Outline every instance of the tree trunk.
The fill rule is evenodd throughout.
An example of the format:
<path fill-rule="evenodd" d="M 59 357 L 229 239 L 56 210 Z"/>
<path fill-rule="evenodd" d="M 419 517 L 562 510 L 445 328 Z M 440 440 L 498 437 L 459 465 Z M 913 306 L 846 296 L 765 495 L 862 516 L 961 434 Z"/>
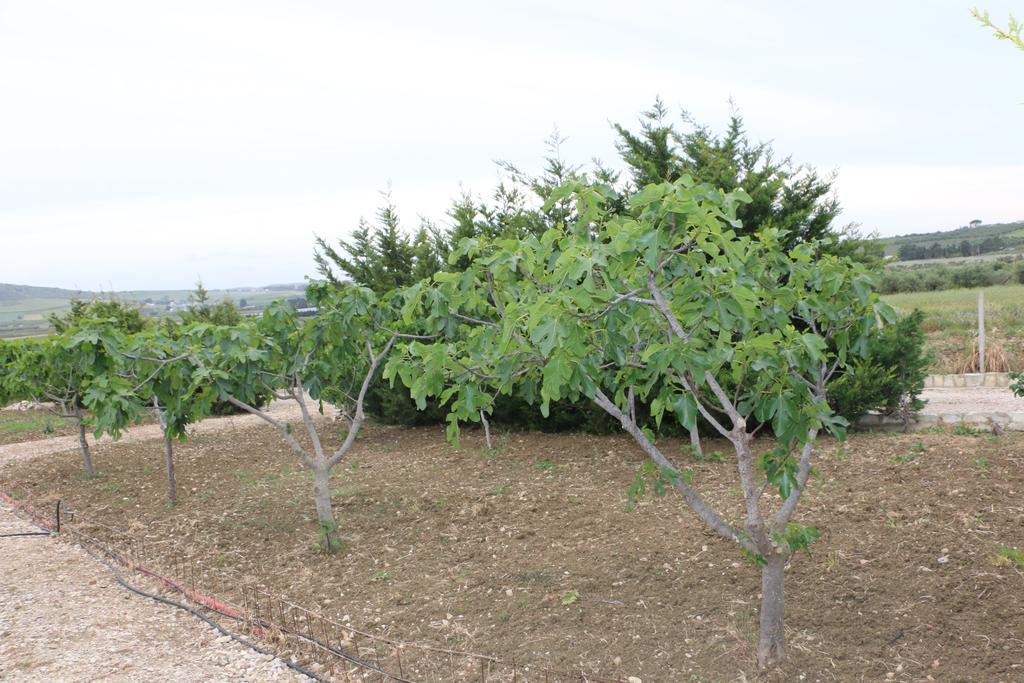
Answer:
<path fill-rule="evenodd" d="M 762 569 L 762 598 L 760 616 L 760 634 L 757 654 L 759 668 L 765 669 L 784 658 L 785 641 L 784 634 L 784 570 L 786 562 L 786 556 L 776 553 L 766 558 L 767 564 Z"/>
<path fill-rule="evenodd" d="M 341 547 L 341 543 L 331 504 L 329 469 L 326 465 L 313 466 L 314 482 L 314 499 L 320 530 L 319 542 L 323 551 L 329 553 L 333 552 Z"/>
<path fill-rule="evenodd" d="M 164 438 L 165 452 L 165 460 L 167 476 L 168 496 L 168 502 L 169 506 L 174 506 L 176 502 L 176 483 L 173 456 L 173 446 L 171 438 L 165 434 Z"/>
<path fill-rule="evenodd" d="M 483 410 L 479 412 L 481 420 L 484 430 L 486 446 L 488 450 L 493 450 L 489 425 L 489 422 Z"/>
<path fill-rule="evenodd" d="M 84 469 L 86 478 L 90 479 L 94 477 L 95 472 L 91 460 L 91 455 L 86 436 L 84 424 L 81 413 L 80 408 L 75 407 L 75 418 L 77 422 L 80 445 L 82 452 Z"/>
<path fill-rule="evenodd" d="M 698 459 L 702 459 L 703 455 L 701 443 L 698 429 L 695 424 L 689 431 L 692 452 L 694 457 Z"/>

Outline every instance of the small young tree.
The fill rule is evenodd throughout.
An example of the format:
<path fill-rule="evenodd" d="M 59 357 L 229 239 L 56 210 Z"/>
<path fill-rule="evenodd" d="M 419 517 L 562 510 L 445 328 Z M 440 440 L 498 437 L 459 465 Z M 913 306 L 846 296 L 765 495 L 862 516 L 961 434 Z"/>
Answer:
<path fill-rule="evenodd" d="M 184 441 L 187 437 L 187 426 L 206 418 L 214 409 L 216 393 L 212 385 L 196 386 L 196 368 L 181 334 L 172 333 L 166 329 L 156 329 L 133 337 L 123 352 L 129 363 L 130 374 L 137 383 L 135 387 L 138 399 L 145 405 L 151 405 L 159 421 L 163 435 L 164 457 L 167 480 L 168 506 L 174 506 L 177 499 L 173 444 L 174 440 Z"/>
<path fill-rule="evenodd" d="M 538 402 L 543 413 L 554 400 L 587 398 L 613 417 L 646 453 L 659 488 L 671 485 L 705 524 L 735 545 L 762 569 L 762 595 L 758 660 L 762 667 L 783 657 L 783 569 L 793 553 L 817 538 L 817 530 L 791 521 L 807 482 L 816 437 L 823 429 L 841 435 L 846 422 L 833 414 L 825 398 L 829 379 L 855 354 L 863 352 L 877 312 L 888 319 L 891 311 L 879 305 L 868 270 L 849 259 L 825 254 L 812 242 L 785 249 L 786 235 L 772 228 L 741 237 L 736 234 L 735 208 L 747 199 L 743 192 L 725 194 L 684 178 L 648 187 L 629 199 L 631 214 L 611 213 L 605 207 L 621 201 L 608 186 L 566 185 L 548 201 L 575 196 L 578 221 L 523 240 L 464 240 L 452 257 L 471 256 L 466 273 L 438 273 L 435 287 L 417 286 L 408 291 L 405 313 L 411 319 L 430 318 L 447 339 L 428 344 L 413 341 L 389 362 L 384 376 L 401 379 L 421 406 L 430 395 L 450 403 L 449 435 L 457 439 L 459 421 L 476 421 L 490 411 L 495 394 L 515 391 Z M 668 417 L 690 428 L 699 415 L 732 444 L 745 513 L 742 522 L 730 521 L 700 494 L 691 473 L 675 466 L 657 445 L 652 428 Z M 755 453 L 754 435 L 769 426 L 777 445 L 760 456 Z M 648 400 L 653 424 L 645 424 L 636 404 Z M 770 488 L 778 491 L 777 500 L 764 495 Z"/>
<path fill-rule="evenodd" d="M 86 436 L 86 426 L 91 427 L 97 438 L 105 433 L 118 439 L 122 429 L 140 416 L 142 409 L 135 387 L 127 376 L 122 354 L 125 337 L 112 320 L 100 321 L 83 319 L 60 335 L 22 343 L 14 348 L 13 360 L 9 365 L 4 383 L 11 397 L 54 402 L 62 417 L 75 420 L 77 426 L 85 476 L 91 479 L 95 474 L 90 449 Z M 91 414 L 87 420 L 82 409 L 88 409 Z"/>
<path fill-rule="evenodd" d="M 313 496 L 320 529 L 320 544 L 325 553 L 340 548 L 340 539 L 331 501 L 329 474 L 351 449 L 365 420 L 364 400 L 378 369 L 399 339 L 412 337 L 391 329 L 390 305 L 367 288 L 316 283 L 307 289 L 307 297 L 319 310 L 317 317 L 300 318 L 292 307 L 283 301 L 270 305 L 261 317 L 235 327 L 195 326 L 187 338 L 191 360 L 197 367 L 192 379 L 195 386 L 212 385 L 220 398 L 276 427 L 303 464 L 313 473 Z M 332 452 L 325 451 L 314 417 L 314 410 L 322 413 L 324 401 L 342 405 L 342 415 L 349 427 L 343 443 Z M 308 435 L 309 447 L 297 440 L 292 425 L 253 405 L 258 396 L 266 391 L 279 400 L 293 401 L 300 408 L 302 424 Z"/>

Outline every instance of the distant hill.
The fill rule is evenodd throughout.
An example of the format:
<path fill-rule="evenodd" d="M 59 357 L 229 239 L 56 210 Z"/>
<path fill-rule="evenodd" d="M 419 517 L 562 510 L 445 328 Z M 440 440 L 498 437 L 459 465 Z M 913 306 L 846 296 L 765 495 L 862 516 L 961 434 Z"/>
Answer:
<path fill-rule="evenodd" d="M 77 297 L 82 298 L 93 298 L 96 293 L 56 288 L 0 283 L 0 303 L 15 302 L 27 299 L 69 299 Z"/>
<path fill-rule="evenodd" d="M 882 239 L 886 255 L 902 260 L 918 260 L 986 256 L 994 256 L 1024 252 L 1024 220 L 1015 222 L 995 224 L 984 224 L 973 227 L 963 227 L 951 230 L 900 236 Z"/>
<path fill-rule="evenodd" d="M 187 305 L 191 292 L 187 290 L 156 290 L 109 292 L 96 292 L 47 287 L 0 283 L 0 337 L 10 337 L 46 334 L 52 329 L 46 317 L 52 314 L 59 314 L 69 310 L 71 299 L 111 298 L 137 304 L 145 315 L 155 317 L 175 314 Z M 295 299 L 303 297 L 306 283 L 291 283 L 254 287 L 243 287 L 219 290 L 209 290 L 210 300 L 214 302 L 229 300 L 250 310 L 264 307 L 272 301 L 280 299 Z"/>

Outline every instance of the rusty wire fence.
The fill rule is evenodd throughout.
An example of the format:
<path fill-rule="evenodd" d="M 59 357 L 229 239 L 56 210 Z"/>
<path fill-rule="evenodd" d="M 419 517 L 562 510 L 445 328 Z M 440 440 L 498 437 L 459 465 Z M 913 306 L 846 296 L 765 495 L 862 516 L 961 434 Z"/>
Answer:
<path fill-rule="evenodd" d="M 258 639 L 261 645 L 286 658 L 302 663 L 328 680 L 349 682 L 378 681 L 402 681 L 432 683 L 476 681 L 487 683 L 626 683 L 622 677 L 582 669 L 558 670 L 539 663 L 450 649 L 428 643 L 408 642 L 363 631 L 266 589 L 255 578 L 242 576 L 207 559 L 168 550 L 167 543 L 147 535 L 145 526 L 128 530 L 116 529 L 66 510 L 55 491 L 30 494 L 31 489 L 0 476 L 0 498 L 13 507 L 19 515 L 69 541 L 80 544 L 103 558 L 181 598 L 231 631 Z"/>

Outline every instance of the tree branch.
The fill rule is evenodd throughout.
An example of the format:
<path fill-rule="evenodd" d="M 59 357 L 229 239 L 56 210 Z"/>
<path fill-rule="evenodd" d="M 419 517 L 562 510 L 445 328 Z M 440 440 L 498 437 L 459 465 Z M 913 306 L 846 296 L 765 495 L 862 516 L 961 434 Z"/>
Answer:
<path fill-rule="evenodd" d="M 312 467 L 314 463 L 313 460 L 308 453 L 295 438 L 291 432 L 287 424 L 283 423 L 260 410 L 253 407 L 248 404 L 241 401 L 232 396 L 227 395 L 227 401 L 238 408 L 256 416 L 275 427 L 282 433 L 285 439 L 294 451 L 298 454 L 305 464 Z"/>
<path fill-rule="evenodd" d="M 808 438 L 803 447 L 797 475 L 796 486 L 790 493 L 772 521 L 772 533 L 783 533 L 787 524 L 795 511 L 800 498 L 806 486 L 810 471 L 811 457 L 813 446 L 818 430 L 814 428 L 808 431 Z"/>
<path fill-rule="evenodd" d="M 688 505 L 705 524 L 725 538 L 732 540 L 744 548 L 755 553 L 759 552 L 757 547 L 746 535 L 741 533 L 726 521 L 708 505 L 698 491 L 685 482 L 679 471 L 646 436 L 641 429 L 622 412 L 599 388 L 593 400 L 600 407 L 620 422 L 624 430 L 634 438 L 652 461 L 678 475 L 673 478 L 673 485 L 681 494 Z"/>

